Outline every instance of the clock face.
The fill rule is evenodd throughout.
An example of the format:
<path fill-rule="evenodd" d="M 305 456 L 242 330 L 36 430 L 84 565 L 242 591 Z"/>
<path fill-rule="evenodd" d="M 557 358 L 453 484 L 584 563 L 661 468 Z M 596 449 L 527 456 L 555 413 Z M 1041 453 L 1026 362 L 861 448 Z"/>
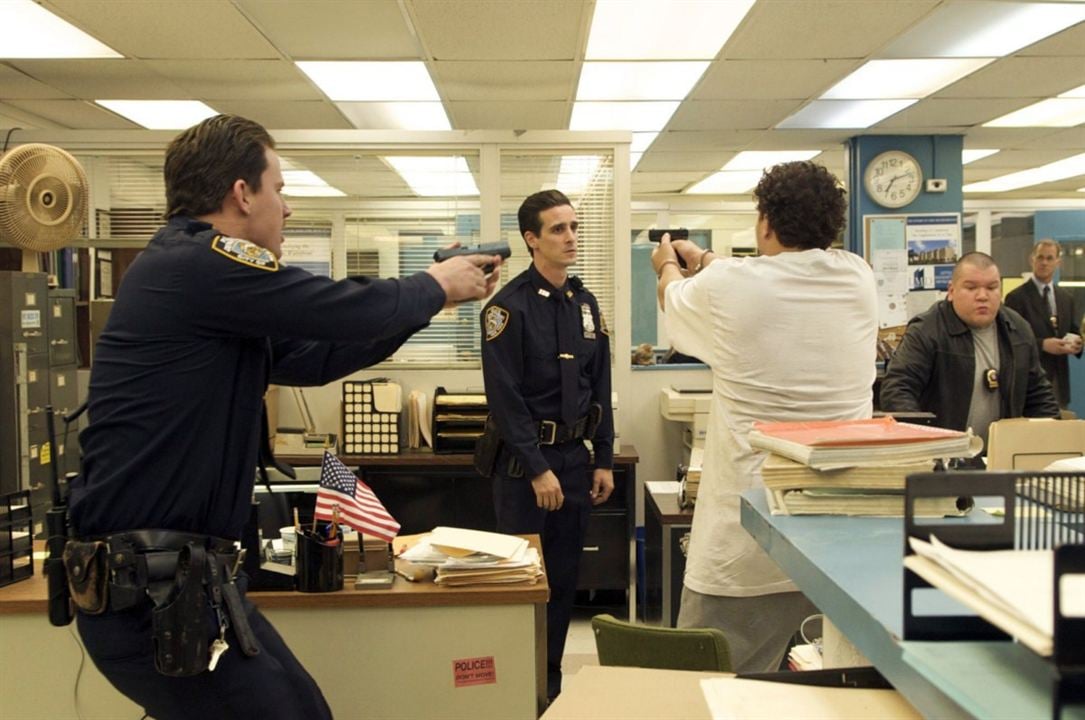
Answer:
<path fill-rule="evenodd" d="M 890 208 L 898 208 L 909 204 L 918 196 L 922 182 L 922 172 L 918 162 L 914 157 L 902 151 L 887 151 L 876 156 L 867 166 L 864 173 L 864 186 L 869 197 L 882 206 Z"/>

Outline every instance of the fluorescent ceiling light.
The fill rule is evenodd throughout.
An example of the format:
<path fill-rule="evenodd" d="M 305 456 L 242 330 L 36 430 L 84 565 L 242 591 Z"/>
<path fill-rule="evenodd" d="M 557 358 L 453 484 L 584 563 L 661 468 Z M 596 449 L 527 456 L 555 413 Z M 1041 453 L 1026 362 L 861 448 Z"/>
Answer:
<path fill-rule="evenodd" d="M 710 64 L 705 61 L 683 61 L 679 62 L 587 62 L 582 65 L 576 100 L 581 101 L 604 100 L 683 100 Z"/>
<path fill-rule="evenodd" d="M 822 150 L 793 150 L 791 151 L 744 151 L 739 153 L 722 167 L 722 171 L 757 171 L 758 173 L 779 163 L 808 160 L 820 154 Z"/>
<path fill-rule="evenodd" d="M 981 182 L 968 184 L 961 189 L 965 192 L 1003 192 L 1045 183 L 1058 181 L 1063 179 L 1085 174 L 1085 153 L 1083 153 L 1035 168 L 1013 173 Z"/>
<path fill-rule="evenodd" d="M 657 132 L 633 132 L 630 149 L 631 153 L 642 153 L 647 150 L 660 133 Z"/>
<path fill-rule="evenodd" d="M 570 126 L 570 130 L 609 130 L 622 129 L 636 131 L 659 131 L 665 126 L 680 103 L 676 101 L 654 102 L 638 101 L 640 102 L 574 102 Z"/>
<path fill-rule="evenodd" d="M 661 59 L 714 59 L 753 4 L 755 0 L 596 0 L 585 58 L 589 60 Z"/>
<path fill-rule="evenodd" d="M 809 129 L 859 129 L 869 127 L 917 102 L 913 99 L 896 99 L 894 100 L 815 100 L 781 122 L 776 127 L 782 129 L 804 128 Z"/>
<path fill-rule="evenodd" d="M 992 62 L 995 58 L 941 58 L 937 59 L 904 59 L 874 60 L 867 62 L 842 80 L 821 96 L 822 99 L 866 99 L 923 98 Z"/>
<path fill-rule="evenodd" d="M 284 180 L 283 194 L 290 196 L 321 197 L 343 197 L 347 194 L 329 185 L 320 177 L 309 170 L 284 168 L 282 172 Z"/>
<path fill-rule="evenodd" d="M 997 149 L 964 149 L 962 152 L 962 165 L 966 165 L 973 162 L 997 153 L 1001 150 Z"/>
<path fill-rule="evenodd" d="M 121 54 L 30 0 L 2 0 L 0 4 L 0 25 L 3 29 L 3 41 L 0 45 L 0 58 L 10 59 L 33 58 L 122 58 Z"/>
<path fill-rule="evenodd" d="M 170 130 L 187 128 L 219 113 L 202 102 L 193 100 L 94 100 L 100 105 L 148 129 L 163 129 Z"/>
<path fill-rule="evenodd" d="M 644 154 L 643 152 L 630 152 L 630 169 L 632 170 L 636 168 Z M 1085 191 L 1085 189 L 1082 190 Z"/>
<path fill-rule="evenodd" d="M 556 187 L 566 194 L 578 194 L 586 190 L 591 182 L 595 178 L 600 162 L 600 157 L 596 155 L 574 155 L 561 157 Z"/>
<path fill-rule="evenodd" d="M 332 101 L 441 101 L 437 91 L 423 61 L 308 61 L 295 63 Z"/>
<path fill-rule="evenodd" d="M 1085 4 L 1079 3 L 1007 2 L 986 0 L 977 0 L 972 2 L 953 2 L 944 4 L 893 42 L 881 55 L 885 57 L 999 57 L 1004 56 L 1085 20 Z"/>
<path fill-rule="evenodd" d="M 470 196 L 479 196 L 479 190 L 463 156 L 388 156 L 383 158 L 404 180 L 416 194 L 426 197 Z"/>
<path fill-rule="evenodd" d="M 1085 85 L 1083 85 L 1078 87 L 1060 94 L 1057 96 L 1060 98 L 1085 98 Z"/>
<path fill-rule="evenodd" d="M 343 112 L 356 128 L 363 129 L 443 130 L 451 130 L 451 126 L 442 103 L 438 102 L 339 102 L 335 105 Z"/>
<path fill-rule="evenodd" d="M 1046 99 L 1000 117 L 983 124 L 984 127 L 1071 127 L 1085 123 L 1085 98 L 1058 97 Z"/>
<path fill-rule="evenodd" d="M 744 194 L 755 188 L 763 174 L 763 170 L 758 170 L 730 171 L 718 172 L 695 184 L 684 192 L 688 194 Z"/>

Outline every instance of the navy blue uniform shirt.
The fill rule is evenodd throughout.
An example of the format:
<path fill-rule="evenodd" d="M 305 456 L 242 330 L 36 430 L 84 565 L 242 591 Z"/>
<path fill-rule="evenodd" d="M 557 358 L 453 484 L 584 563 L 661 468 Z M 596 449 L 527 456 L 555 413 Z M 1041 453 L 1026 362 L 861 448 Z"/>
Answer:
<path fill-rule="evenodd" d="M 444 306 L 445 293 L 427 273 L 391 280 L 352 279 L 336 281 L 296 268 L 280 266 L 270 252 L 251 243 L 223 236 L 207 224 L 186 218 L 174 218 L 159 231 L 126 272 L 104 330 L 95 349 L 89 388 L 89 427 L 79 436 L 83 451 L 83 473 L 74 481 L 69 505 L 73 529 L 80 537 L 141 528 L 162 528 L 238 539 L 249 515 L 257 459 L 263 395 L 269 382 L 287 385 L 321 385 L 385 359 Z"/>
<path fill-rule="evenodd" d="M 577 418 L 586 415 L 592 402 L 598 402 L 602 408 L 602 416 L 593 441 L 596 468 L 611 469 L 613 461 L 613 419 L 612 415 L 609 334 L 595 298 L 576 277 L 570 277 L 564 288 L 554 288 L 533 265 L 511 280 L 488 302 L 481 315 L 483 371 L 487 401 L 505 443 L 516 454 L 529 480 L 550 468 L 538 447 L 538 420 L 561 420 L 562 386 L 558 344 L 559 319 L 572 317 L 560 312 L 559 303 L 575 304 L 575 354 L 578 367 Z"/>

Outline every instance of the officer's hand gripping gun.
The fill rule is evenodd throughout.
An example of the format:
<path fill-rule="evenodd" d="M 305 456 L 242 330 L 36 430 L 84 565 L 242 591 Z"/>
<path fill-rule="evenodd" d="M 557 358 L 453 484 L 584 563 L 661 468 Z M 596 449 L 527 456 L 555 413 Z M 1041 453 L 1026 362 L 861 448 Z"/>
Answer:
<path fill-rule="evenodd" d="M 490 256 L 497 255 L 504 259 L 508 259 L 511 255 L 510 246 L 505 242 L 497 242 L 470 247 L 442 248 L 436 251 L 433 257 L 435 262 L 441 262 L 455 256 L 484 255 Z M 492 264 L 488 264 L 482 268 L 485 274 L 489 274 L 494 268 Z"/>

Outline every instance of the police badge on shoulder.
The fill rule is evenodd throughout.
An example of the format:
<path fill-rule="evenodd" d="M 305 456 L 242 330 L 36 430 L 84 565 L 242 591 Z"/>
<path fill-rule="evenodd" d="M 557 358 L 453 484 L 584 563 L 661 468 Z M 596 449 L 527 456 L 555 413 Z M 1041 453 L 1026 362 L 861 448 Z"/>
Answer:
<path fill-rule="evenodd" d="M 220 235 L 216 235 L 210 244 L 213 250 L 233 260 L 242 264 L 273 272 L 279 269 L 278 261 L 272 252 L 247 240 Z"/>

